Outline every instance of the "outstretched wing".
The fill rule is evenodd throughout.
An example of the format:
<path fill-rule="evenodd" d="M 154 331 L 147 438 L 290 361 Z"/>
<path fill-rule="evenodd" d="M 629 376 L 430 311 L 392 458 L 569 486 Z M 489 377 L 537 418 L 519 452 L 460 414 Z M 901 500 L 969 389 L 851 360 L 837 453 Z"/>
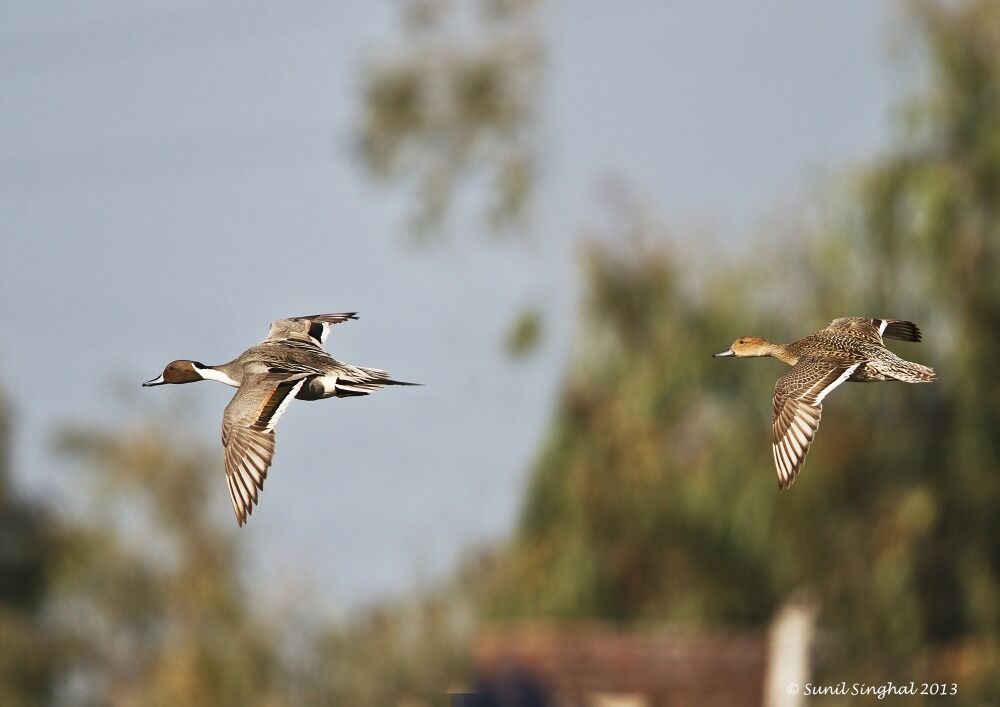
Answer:
<path fill-rule="evenodd" d="M 920 330 L 914 323 L 907 321 L 860 317 L 842 317 L 832 321 L 826 328 L 831 331 L 854 336 L 879 345 L 884 345 L 883 338 L 890 338 L 904 341 L 917 342 L 921 341 L 922 337 Z"/>
<path fill-rule="evenodd" d="M 332 325 L 359 318 L 355 312 L 310 315 L 277 320 L 271 323 L 266 341 L 289 339 L 297 339 L 311 342 L 318 346 L 322 346 L 327 338 Z"/>
<path fill-rule="evenodd" d="M 274 431 L 276 424 L 307 378 L 308 374 L 287 375 L 252 373 L 244 373 L 242 384 L 224 411 L 222 430 L 222 443 L 224 448 L 227 480 L 234 510 L 239 526 L 245 523 L 257 502 L 273 458 L 275 439 Z"/>
<path fill-rule="evenodd" d="M 851 376 L 861 363 L 843 363 L 802 360 L 778 379 L 774 390 L 772 429 L 772 448 L 780 489 L 788 488 L 794 481 L 818 429 L 822 413 L 822 402 L 827 395 Z"/>

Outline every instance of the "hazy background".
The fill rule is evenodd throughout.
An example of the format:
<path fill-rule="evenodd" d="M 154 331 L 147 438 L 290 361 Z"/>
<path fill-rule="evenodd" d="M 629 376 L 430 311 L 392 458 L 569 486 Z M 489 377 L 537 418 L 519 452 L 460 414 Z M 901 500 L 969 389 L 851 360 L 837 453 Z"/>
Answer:
<path fill-rule="evenodd" d="M 78 419 L 120 425 L 148 401 L 184 400 L 199 442 L 216 445 L 222 411 L 232 392 L 222 387 L 138 389 L 174 357 L 221 364 L 261 338 L 273 318 L 322 311 L 360 310 L 363 319 L 334 331 L 328 349 L 343 360 L 384 368 L 428 387 L 294 408 L 283 423 L 275 466 L 261 509 L 243 532 L 259 591 L 281 593 L 267 578 L 318 585 L 317 599 L 331 611 L 400 590 L 447 570 L 464 548 L 509 531 L 566 362 L 576 315 L 576 240 L 602 213 L 593 205 L 606 175 L 625 175 L 645 203 L 680 227 L 713 235 L 728 250 L 763 229 L 808 185 L 820 184 L 839 168 L 888 144 L 892 102 L 902 73 L 888 62 L 886 37 L 899 10 L 887 3 L 625 3 L 544 3 L 532 21 L 544 50 L 534 141 L 538 162 L 533 214 L 525 237 L 492 241 L 473 201 L 449 222 L 447 242 L 416 248 L 408 233 L 409 195 L 369 179 L 355 149 L 364 67 L 405 42 L 394 3 L 131 3 L 45 4 L 13 2 L 0 7 L 3 100 L 0 104 L 0 209 L 4 256 L 0 284 L 3 380 L 15 411 L 14 460 L 18 483 L 60 507 L 73 508 L 74 475 L 50 453 L 53 425 Z M 545 343 L 531 359 L 511 362 L 501 346 L 508 325 L 525 305 L 545 313 Z M 211 504 L 223 518 L 231 511 L 220 473 Z"/>
<path fill-rule="evenodd" d="M 121 705 L 231 704 L 438 707 L 450 691 L 510 687 L 514 676 L 532 676 L 544 691 L 516 705 L 602 705 L 609 692 L 642 707 L 800 704 L 777 683 L 778 700 L 764 697 L 765 670 L 791 666 L 819 684 L 932 682 L 958 686 L 948 705 L 1000 705 L 1000 378 L 1000 56 L 1000 6 L 991 1 L 570 3 L 553 0 L 411 0 L 397 3 L 3 4 L 0 9 L 0 705 Z M 139 388 L 175 357 L 221 364 L 263 337 L 272 318 L 356 309 L 363 318 L 334 329 L 327 346 L 334 355 L 426 386 L 290 407 L 262 502 L 246 528 L 236 529 L 223 479 L 219 418 L 233 391 L 218 385 Z M 794 488 L 778 492 L 767 438 L 778 362 L 710 358 L 741 334 L 790 342 L 844 314 L 911 319 L 925 331 L 922 344 L 891 342 L 899 355 L 936 368 L 935 385 L 847 385 L 824 403 L 823 427 Z M 773 653 L 769 633 L 788 615 L 802 617 L 803 633 Z M 550 657 L 508 658 L 548 635 Z M 940 704 L 934 695 L 888 699 L 882 704 Z"/>

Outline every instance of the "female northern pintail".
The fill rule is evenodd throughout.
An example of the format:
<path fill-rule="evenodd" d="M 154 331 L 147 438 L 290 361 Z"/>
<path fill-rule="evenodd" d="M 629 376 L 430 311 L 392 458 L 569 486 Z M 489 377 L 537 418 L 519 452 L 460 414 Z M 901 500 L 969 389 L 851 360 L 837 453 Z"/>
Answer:
<path fill-rule="evenodd" d="M 772 448 L 780 486 L 783 490 L 792 484 L 803 463 L 820 421 L 823 399 L 844 381 L 871 382 L 896 380 L 911 383 L 926 383 L 936 380 L 936 374 L 931 368 L 902 359 L 884 346 L 883 337 L 912 342 L 921 341 L 921 332 L 913 322 L 860 317 L 844 317 L 833 320 L 826 328 L 788 345 L 774 344 L 761 338 L 748 336 L 737 339 L 728 350 L 714 355 L 718 357 L 751 357 L 772 356 L 793 367 L 776 382 L 773 401 Z"/>
<path fill-rule="evenodd" d="M 244 524 L 256 504 L 273 457 L 275 440 L 274 428 L 292 399 L 315 400 L 331 397 L 362 396 L 387 385 L 417 385 L 394 380 L 385 371 L 346 364 L 331 357 L 322 347 L 332 325 L 357 318 L 357 313 L 350 312 L 293 317 L 272 322 L 266 338 L 228 363 L 210 366 L 191 360 L 176 360 L 167 364 L 161 376 L 142 385 L 180 384 L 204 380 L 215 380 L 239 389 L 224 411 L 222 431 L 228 486 L 239 527 Z"/>

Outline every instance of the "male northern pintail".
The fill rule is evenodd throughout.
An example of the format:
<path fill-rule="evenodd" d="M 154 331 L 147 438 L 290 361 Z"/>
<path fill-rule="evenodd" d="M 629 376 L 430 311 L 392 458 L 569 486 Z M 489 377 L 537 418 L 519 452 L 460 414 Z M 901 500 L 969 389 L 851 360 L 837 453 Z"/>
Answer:
<path fill-rule="evenodd" d="M 331 357 L 322 347 L 332 326 L 358 317 L 354 312 L 313 315 L 272 321 L 267 338 L 228 363 L 210 366 L 191 360 L 176 360 L 168 363 L 160 377 L 142 384 L 152 386 L 170 383 L 179 384 L 211 379 L 238 388 L 223 415 L 222 434 L 228 486 L 239 527 L 244 524 L 256 504 L 273 457 L 275 440 L 275 426 L 292 399 L 315 400 L 331 397 L 362 396 L 387 385 L 417 385 L 394 380 L 385 371 L 346 364 Z"/>
<path fill-rule="evenodd" d="M 912 342 L 921 341 L 921 332 L 913 322 L 860 317 L 844 317 L 833 320 L 826 328 L 790 344 L 774 344 L 758 337 L 747 336 L 736 339 L 728 350 L 714 355 L 718 357 L 774 357 L 793 367 L 776 382 L 773 401 L 772 449 L 781 489 L 791 486 L 800 469 L 820 422 L 823 399 L 844 381 L 871 382 L 896 380 L 911 383 L 926 383 L 936 380 L 936 374 L 931 368 L 902 359 L 884 346 L 883 337 Z"/>

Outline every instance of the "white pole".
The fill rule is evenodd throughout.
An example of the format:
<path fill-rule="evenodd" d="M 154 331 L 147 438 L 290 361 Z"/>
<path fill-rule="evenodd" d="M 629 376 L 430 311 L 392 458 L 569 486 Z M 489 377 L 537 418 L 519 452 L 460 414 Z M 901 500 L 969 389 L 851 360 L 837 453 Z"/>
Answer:
<path fill-rule="evenodd" d="M 769 638 L 769 652 L 766 672 L 763 703 L 765 707 L 800 707 L 804 702 L 802 693 L 811 675 L 810 654 L 813 640 L 816 610 L 810 603 L 791 603 L 782 608 L 772 622 Z"/>

